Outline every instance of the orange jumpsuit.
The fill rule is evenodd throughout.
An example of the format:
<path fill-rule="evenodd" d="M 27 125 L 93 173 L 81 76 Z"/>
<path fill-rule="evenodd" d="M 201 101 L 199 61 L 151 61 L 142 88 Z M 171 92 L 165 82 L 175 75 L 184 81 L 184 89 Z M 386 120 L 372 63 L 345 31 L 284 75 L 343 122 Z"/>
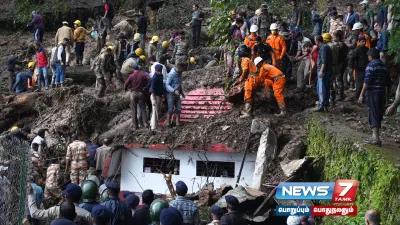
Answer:
<path fill-rule="evenodd" d="M 271 65 L 264 63 L 261 68 L 259 74 L 260 75 L 254 80 L 254 82 L 247 84 L 253 86 L 250 88 L 246 88 L 246 83 L 245 85 L 245 99 L 247 103 L 246 96 L 250 95 L 250 101 L 252 92 L 248 93 L 246 92 L 255 89 L 263 82 L 264 82 L 265 91 L 269 91 L 269 88 L 272 87 L 274 92 L 274 94 L 280 108 L 285 108 L 285 103 L 283 93 L 284 87 L 286 83 L 286 78 L 284 74 L 277 68 Z"/>
<path fill-rule="evenodd" d="M 366 44 L 364 45 L 368 48 L 371 48 L 371 42 L 370 37 L 364 32 L 362 32 L 359 34 L 364 36 L 366 40 Z M 357 47 L 359 45 L 359 41 L 357 39 Z"/>
<path fill-rule="evenodd" d="M 254 35 L 252 34 L 251 34 L 247 36 L 246 37 L 244 41 L 244 44 L 250 47 L 251 49 L 252 50 L 253 50 L 255 45 L 256 45 L 256 37 L 259 35 L 255 34 Z"/>
<path fill-rule="evenodd" d="M 243 57 L 241 61 L 242 74 L 240 78 L 239 77 L 239 81 L 244 81 L 242 80 L 246 79 L 245 84 L 245 101 L 247 102 L 251 102 L 251 97 L 253 89 L 253 83 L 258 83 L 258 70 L 257 68 L 251 59 L 247 57 Z"/>
<path fill-rule="evenodd" d="M 275 63 L 276 67 L 280 69 L 281 67 L 281 56 L 282 58 L 285 54 L 287 50 L 285 41 L 283 37 L 278 34 L 272 35 L 274 34 L 271 34 L 267 37 L 266 42 L 267 43 L 271 46 L 275 53 L 275 58 L 276 62 Z"/>

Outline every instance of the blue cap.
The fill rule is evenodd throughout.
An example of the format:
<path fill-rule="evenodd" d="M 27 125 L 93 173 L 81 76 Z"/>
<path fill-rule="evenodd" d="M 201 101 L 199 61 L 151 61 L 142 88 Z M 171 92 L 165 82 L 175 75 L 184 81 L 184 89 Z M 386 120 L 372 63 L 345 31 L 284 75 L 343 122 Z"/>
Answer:
<path fill-rule="evenodd" d="M 140 66 L 138 64 L 134 63 L 131 65 L 134 70 L 140 70 Z"/>
<path fill-rule="evenodd" d="M 227 195 L 226 194 L 225 199 L 228 205 L 234 206 L 239 205 L 239 203 L 238 199 L 234 196 L 230 195 Z"/>
<path fill-rule="evenodd" d="M 155 71 L 157 71 L 161 72 L 163 68 L 164 67 L 160 64 L 157 64 L 155 67 Z"/>
<path fill-rule="evenodd" d="M 138 196 L 134 194 L 131 194 L 127 196 L 126 199 L 126 205 L 127 203 L 130 207 L 131 208 L 136 208 L 140 201 L 139 197 Z"/>
<path fill-rule="evenodd" d="M 358 39 L 360 41 L 366 41 L 366 38 L 362 35 L 360 35 Z"/>
<path fill-rule="evenodd" d="M 34 9 L 32 12 L 32 15 L 35 15 L 36 13 L 36 11 Z"/>
<path fill-rule="evenodd" d="M 110 182 L 106 182 L 106 186 L 108 189 L 115 190 L 120 190 L 120 185 L 117 183 L 109 181 Z"/>
<path fill-rule="evenodd" d="M 106 206 L 100 205 L 95 205 L 92 209 L 91 213 L 94 218 L 106 219 L 110 219 L 114 216 L 113 215 L 110 209 L 109 210 Z"/>
<path fill-rule="evenodd" d="M 65 219 L 58 218 L 58 219 L 53 220 L 51 223 L 51 225 L 76 225 L 75 223 L 69 220 Z"/>
<path fill-rule="evenodd" d="M 215 205 L 214 204 L 211 208 L 211 213 L 215 215 L 220 217 L 224 215 L 224 210 L 221 208 Z"/>
<path fill-rule="evenodd" d="M 123 197 L 126 199 L 128 196 L 132 194 L 131 192 L 127 191 L 123 191 Z"/>
<path fill-rule="evenodd" d="M 161 211 L 160 216 L 160 220 L 161 224 L 166 225 L 179 225 L 183 224 L 183 218 L 181 214 L 177 209 L 173 207 L 168 207 L 170 208 L 165 208 Z"/>
<path fill-rule="evenodd" d="M 184 193 L 186 194 L 188 190 L 188 188 L 186 184 L 182 181 L 178 181 L 175 185 L 176 188 L 176 192 L 180 193 Z"/>
<path fill-rule="evenodd" d="M 63 192 L 63 196 L 67 196 L 73 200 L 79 200 L 81 198 L 82 194 L 82 190 L 80 186 L 74 183 L 69 183 L 66 188 Z"/>

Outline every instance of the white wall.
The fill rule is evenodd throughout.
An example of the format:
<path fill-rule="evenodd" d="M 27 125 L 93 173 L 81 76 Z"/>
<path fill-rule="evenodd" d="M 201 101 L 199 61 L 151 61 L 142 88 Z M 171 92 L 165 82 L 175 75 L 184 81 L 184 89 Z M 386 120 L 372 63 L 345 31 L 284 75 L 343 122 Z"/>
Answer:
<path fill-rule="evenodd" d="M 178 160 L 180 160 L 180 175 L 172 175 L 172 183 L 174 184 L 180 180 L 184 181 L 187 185 L 189 189 L 189 193 L 197 192 L 206 182 L 206 177 L 196 176 L 196 161 L 205 160 L 204 154 L 209 161 L 235 162 L 235 178 L 217 177 L 210 177 L 208 182 L 213 182 L 215 188 L 218 188 L 225 183 L 234 187 L 236 183 L 238 173 L 239 173 L 243 153 L 207 152 L 190 151 L 174 150 L 174 157 Z M 168 188 L 162 174 L 154 173 L 143 173 L 143 158 L 145 157 L 156 158 L 165 157 L 165 151 L 161 150 L 141 149 L 130 149 L 131 151 L 125 151 L 123 156 L 121 180 L 121 190 L 125 190 L 135 192 L 141 192 L 147 189 L 152 189 L 154 193 L 163 194 L 169 194 Z M 239 184 L 248 186 L 252 184 L 252 178 L 254 171 L 254 167 L 256 156 L 255 154 L 247 154 Z"/>

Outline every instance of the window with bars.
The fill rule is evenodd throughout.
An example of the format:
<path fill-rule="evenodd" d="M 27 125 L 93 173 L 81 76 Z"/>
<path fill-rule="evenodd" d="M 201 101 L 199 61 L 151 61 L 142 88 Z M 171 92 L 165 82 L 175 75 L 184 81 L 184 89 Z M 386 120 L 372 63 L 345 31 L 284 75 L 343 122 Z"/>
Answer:
<path fill-rule="evenodd" d="M 201 161 L 197 161 L 196 164 L 196 176 L 215 177 L 221 177 L 234 178 L 235 176 L 235 163 L 233 162 L 227 162 L 209 161 L 205 162 Z"/>
<path fill-rule="evenodd" d="M 175 175 L 179 175 L 180 167 L 180 160 L 169 159 L 155 158 L 144 158 L 143 161 L 143 172 L 148 173 L 163 173 L 168 174 L 170 173 Z"/>

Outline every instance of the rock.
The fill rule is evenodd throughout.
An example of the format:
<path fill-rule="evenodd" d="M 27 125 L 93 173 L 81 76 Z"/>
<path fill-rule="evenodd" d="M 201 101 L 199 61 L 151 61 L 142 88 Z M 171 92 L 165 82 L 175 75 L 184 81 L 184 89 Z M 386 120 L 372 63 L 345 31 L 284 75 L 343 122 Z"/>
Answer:
<path fill-rule="evenodd" d="M 299 160 L 294 160 L 287 162 L 282 162 L 280 163 L 280 167 L 281 167 L 283 172 L 285 173 L 286 177 L 289 177 L 293 175 L 297 170 L 303 166 L 306 161 L 306 159 L 297 159 Z"/>
<path fill-rule="evenodd" d="M 338 107 L 342 112 L 343 113 L 349 114 L 355 111 L 353 110 L 355 109 L 342 105 Z"/>
<path fill-rule="evenodd" d="M 208 69 L 209 68 L 214 67 L 218 65 L 218 62 L 215 60 L 213 60 L 208 63 L 206 63 L 208 64 L 204 67 Z"/>
<path fill-rule="evenodd" d="M 117 33 L 124 33 L 127 37 L 131 37 L 133 35 L 134 31 L 134 29 L 130 23 L 126 20 L 122 20 L 122 21 L 118 23 L 118 24 L 114 26 L 113 30 L 117 31 Z"/>
<path fill-rule="evenodd" d="M 271 125 L 271 121 L 267 119 L 263 119 L 257 118 L 252 120 L 251 129 L 251 133 L 262 133 Z"/>
<path fill-rule="evenodd" d="M 261 138 L 260 139 L 260 144 L 258 149 L 257 156 L 255 164 L 255 168 L 253 176 L 252 183 L 251 187 L 257 190 L 260 190 L 262 186 L 263 181 L 263 177 L 266 171 L 268 171 L 268 164 L 272 161 L 273 161 L 276 156 L 277 150 L 277 144 L 278 142 L 276 134 L 269 128 L 267 128 L 262 134 Z"/>
<path fill-rule="evenodd" d="M 305 153 L 304 137 L 298 136 L 296 136 L 287 143 L 283 148 L 278 157 L 280 161 L 284 161 L 286 159 L 291 160 L 295 160 L 299 159 L 303 157 Z"/>
<path fill-rule="evenodd" d="M 231 127 L 229 126 L 223 126 L 221 127 L 223 131 L 225 131 L 229 129 Z"/>

